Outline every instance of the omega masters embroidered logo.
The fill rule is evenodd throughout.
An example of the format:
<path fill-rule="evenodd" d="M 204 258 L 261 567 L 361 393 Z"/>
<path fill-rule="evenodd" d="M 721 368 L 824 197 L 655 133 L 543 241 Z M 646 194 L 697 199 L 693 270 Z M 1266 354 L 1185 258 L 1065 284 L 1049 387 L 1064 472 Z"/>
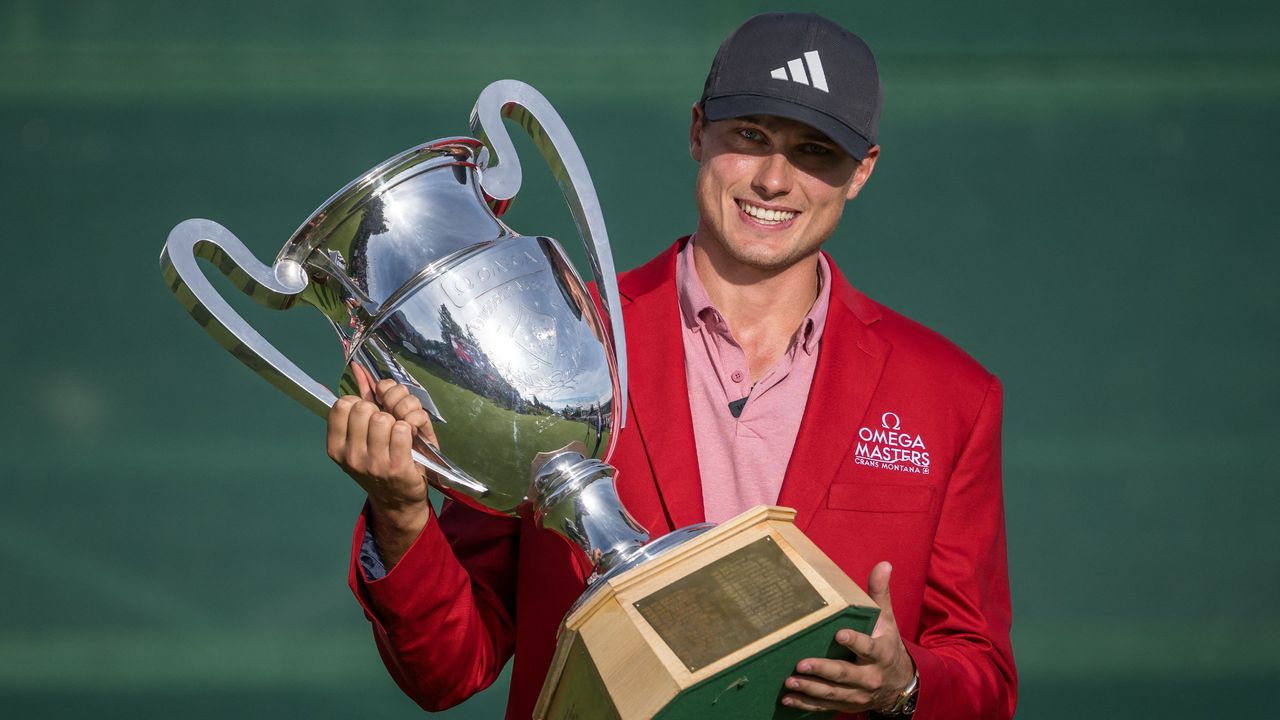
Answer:
<path fill-rule="evenodd" d="M 879 428 L 863 427 L 859 428 L 855 452 L 855 463 L 870 467 L 919 474 L 929 474 L 930 458 L 922 436 L 902 431 L 900 418 L 896 413 L 886 412 L 881 416 Z"/>

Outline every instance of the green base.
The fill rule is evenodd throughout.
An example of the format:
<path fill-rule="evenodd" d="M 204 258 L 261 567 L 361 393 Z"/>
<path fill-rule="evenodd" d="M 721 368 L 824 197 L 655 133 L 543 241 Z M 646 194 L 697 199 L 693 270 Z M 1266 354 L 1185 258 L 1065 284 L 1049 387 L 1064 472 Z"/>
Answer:
<path fill-rule="evenodd" d="M 676 697 L 655 716 L 655 720 L 706 720 L 710 718 L 733 718 L 737 720 L 789 720 L 805 717 L 809 718 L 826 717 L 831 713 L 809 713 L 781 706 L 780 699 L 786 693 L 783 681 L 794 673 L 796 664 L 806 657 L 824 657 L 846 660 L 852 659 L 852 652 L 835 642 L 835 633 L 843 627 L 866 633 L 872 632 L 879 613 L 877 608 L 851 607 L 782 641 L 684 691 Z"/>

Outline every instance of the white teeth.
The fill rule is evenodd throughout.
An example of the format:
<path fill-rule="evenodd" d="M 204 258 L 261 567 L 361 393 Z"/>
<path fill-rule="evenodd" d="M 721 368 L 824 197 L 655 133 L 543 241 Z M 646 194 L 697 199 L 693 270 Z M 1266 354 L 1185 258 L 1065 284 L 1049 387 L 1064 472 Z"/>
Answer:
<path fill-rule="evenodd" d="M 779 224 L 791 220 L 796 214 L 796 212 L 775 210 L 760 208 L 745 202 L 739 201 L 738 204 L 743 211 L 754 218 L 766 224 Z"/>

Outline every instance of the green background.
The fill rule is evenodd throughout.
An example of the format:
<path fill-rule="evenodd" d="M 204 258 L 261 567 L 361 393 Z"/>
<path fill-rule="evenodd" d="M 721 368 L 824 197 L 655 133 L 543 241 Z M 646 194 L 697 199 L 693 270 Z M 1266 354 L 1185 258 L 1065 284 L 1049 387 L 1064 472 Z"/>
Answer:
<path fill-rule="evenodd" d="M 163 287 L 156 260 L 169 228 L 189 216 L 218 219 L 268 262 L 314 206 L 370 165 L 423 140 L 464 133 L 471 104 L 487 81 L 514 76 L 543 90 L 573 129 L 597 183 L 620 267 L 641 263 L 695 223 L 686 123 L 721 37 L 765 3 L 580 3 L 553 10 L 528 3 L 147 2 L 0 0 L 0 201 L 8 323 L 0 363 L 6 382 L 0 428 L 0 704 L 6 717 L 406 717 L 417 712 L 381 669 L 364 619 L 344 585 L 350 529 L 362 497 L 324 455 L 321 423 L 247 371 L 203 334 Z M 877 51 L 886 89 L 881 162 L 828 248 L 867 293 L 950 336 L 1003 378 L 1007 389 L 1005 483 L 1022 718 L 1278 716 L 1280 574 L 1275 557 L 1280 404 L 1275 171 L 1280 151 L 1280 15 L 1274 2 L 808 3 L 863 35 Z M 277 314 L 238 302 L 266 334 L 324 380 L 340 372 L 338 347 L 317 312 Z M 525 144 L 526 188 L 509 215 L 513 228 L 574 243 L 572 225 L 546 173 Z M 506 687 L 476 697 L 446 717 L 499 717 Z"/>

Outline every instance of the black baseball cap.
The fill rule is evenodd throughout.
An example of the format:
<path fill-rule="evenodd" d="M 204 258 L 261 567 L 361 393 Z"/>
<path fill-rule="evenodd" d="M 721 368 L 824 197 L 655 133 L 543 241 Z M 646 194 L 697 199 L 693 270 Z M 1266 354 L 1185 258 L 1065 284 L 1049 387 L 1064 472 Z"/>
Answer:
<path fill-rule="evenodd" d="M 700 103 L 707 119 L 714 121 L 750 115 L 774 115 L 805 123 L 827 135 L 856 159 L 862 160 L 871 146 L 875 146 L 883 97 L 873 52 L 862 39 L 834 22 L 813 13 L 767 13 L 750 18 L 726 38 L 714 58 Z"/>

